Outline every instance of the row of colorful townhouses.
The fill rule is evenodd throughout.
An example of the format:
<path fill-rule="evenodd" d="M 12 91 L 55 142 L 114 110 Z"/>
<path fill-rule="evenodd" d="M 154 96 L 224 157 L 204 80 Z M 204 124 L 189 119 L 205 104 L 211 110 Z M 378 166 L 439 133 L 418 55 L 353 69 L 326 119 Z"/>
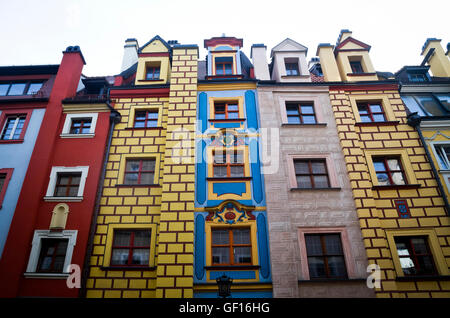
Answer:
<path fill-rule="evenodd" d="M 243 51 L 243 39 L 223 36 L 204 40 L 205 60 L 199 60 L 199 46 L 181 44 L 156 36 L 140 47 L 134 38 L 125 41 L 121 73 L 114 76 L 87 77 L 81 72 L 86 62 L 78 46 L 66 47 L 59 65 L 0 66 L 0 297 L 143 298 L 216 298 L 221 280 L 231 281 L 231 297 L 259 298 L 358 297 L 450 297 L 450 71 L 449 44 L 445 52 L 438 38 L 426 39 L 416 65 L 403 67 L 396 73 L 376 71 L 370 59 L 370 46 L 354 38 L 349 30 L 341 30 L 336 44 L 320 43 L 314 57 L 307 61 L 308 48 L 288 38 L 271 49 L 269 63 L 265 44 L 251 45 L 250 60 Z"/>

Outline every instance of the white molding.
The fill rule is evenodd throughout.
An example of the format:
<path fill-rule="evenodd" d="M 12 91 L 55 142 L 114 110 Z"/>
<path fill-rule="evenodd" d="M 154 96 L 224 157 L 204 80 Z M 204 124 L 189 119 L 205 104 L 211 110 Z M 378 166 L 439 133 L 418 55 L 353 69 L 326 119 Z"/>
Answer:
<path fill-rule="evenodd" d="M 61 137 L 70 135 L 74 137 L 82 137 L 89 134 L 69 134 L 71 125 L 73 119 L 82 118 L 90 118 L 92 119 L 90 128 L 89 135 L 93 135 L 95 132 L 96 125 L 98 117 L 98 113 L 71 113 L 66 115 L 66 117 L 61 135 L 60 134 Z"/>
<path fill-rule="evenodd" d="M 59 201 L 63 201 L 65 198 L 67 202 L 67 197 L 59 197 L 54 197 L 54 193 L 57 180 L 57 173 L 64 173 L 81 172 L 80 185 L 78 189 L 77 197 L 69 197 L 72 199 L 83 198 L 83 194 L 87 176 L 88 174 L 89 166 L 64 167 L 62 166 L 54 166 L 51 171 L 50 178 L 47 190 L 44 199 L 60 198 Z M 52 200 L 53 201 L 58 201 L 58 200 Z"/>
<path fill-rule="evenodd" d="M 66 253 L 63 269 L 67 269 L 71 263 L 73 251 L 76 244 L 77 234 L 78 230 L 64 230 L 60 232 L 56 232 L 48 230 L 35 230 L 32 242 L 32 246 L 26 271 L 25 275 L 32 276 L 49 276 L 47 273 L 36 273 L 39 257 L 41 250 L 42 245 L 41 240 L 47 238 L 68 239 L 68 243 Z M 49 274 L 51 276 L 55 276 L 54 272 Z M 56 276 L 61 276 L 60 274 L 65 274 L 63 272 Z M 34 273 L 35 275 L 30 275 L 30 273 Z"/>
<path fill-rule="evenodd" d="M 46 196 L 42 199 L 47 202 L 80 202 L 83 200 L 83 196 L 77 197 L 58 197 L 50 196 Z"/>
<path fill-rule="evenodd" d="M 60 136 L 62 138 L 91 138 L 95 137 L 95 134 L 90 134 L 92 133 L 86 134 L 69 134 L 61 133 Z"/>

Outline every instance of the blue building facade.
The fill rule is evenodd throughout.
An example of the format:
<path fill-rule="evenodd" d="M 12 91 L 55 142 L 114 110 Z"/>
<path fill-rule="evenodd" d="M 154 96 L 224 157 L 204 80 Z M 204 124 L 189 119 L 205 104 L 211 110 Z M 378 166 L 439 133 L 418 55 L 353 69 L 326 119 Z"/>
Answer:
<path fill-rule="evenodd" d="M 205 39 L 205 46 L 208 50 L 207 60 L 199 63 L 196 146 L 195 233 L 194 268 L 194 297 L 217 297 L 217 286 L 216 279 L 224 275 L 233 279 L 231 297 L 272 297 L 271 273 L 264 182 L 260 157 L 261 150 L 260 127 L 257 96 L 252 64 L 240 50 L 243 40 L 229 37 Z"/>

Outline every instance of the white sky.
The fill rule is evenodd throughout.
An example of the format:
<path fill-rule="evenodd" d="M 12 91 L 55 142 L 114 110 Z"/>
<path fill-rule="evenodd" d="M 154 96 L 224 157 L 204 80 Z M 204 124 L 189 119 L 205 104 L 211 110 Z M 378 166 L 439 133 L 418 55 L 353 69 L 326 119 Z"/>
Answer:
<path fill-rule="evenodd" d="M 79 45 L 87 62 L 82 73 L 89 76 L 115 75 L 120 72 L 125 38 L 136 38 L 141 46 L 157 34 L 166 40 L 177 40 L 182 44 L 198 44 L 201 60 L 206 54 L 203 44 L 204 39 L 222 35 L 238 37 L 244 40 L 244 51 L 249 58 L 251 44 L 264 43 L 267 47 L 268 57 L 273 47 L 288 37 L 308 47 L 308 60 L 314 56 L 319 43 L 330 43 L 334 45 L 341 29 L 350 29 L 353 33 L 353 37 L 372 46 L 370 53 L 375 70 L 395 72 L 405 65 L 418 65 L 423 60 L 420 55 L 422 46 L 428 37 L 439 38 L 444 49 L 450 40 L 450 0 L 372 0 L 334 0 L 296 1 L 284 0 L 230 0 L 224 1 L 206 0 L 112 0 L 108 1 L 92 0 L 0 0 L 0 65 L 22 65 L 59 64 L 62 57 L 61 53 L 67 46 Z"/>

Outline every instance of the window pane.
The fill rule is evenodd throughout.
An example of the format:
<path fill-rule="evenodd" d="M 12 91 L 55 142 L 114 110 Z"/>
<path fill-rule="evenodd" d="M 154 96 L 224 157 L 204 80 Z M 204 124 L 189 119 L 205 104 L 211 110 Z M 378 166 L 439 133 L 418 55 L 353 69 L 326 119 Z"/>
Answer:
<path fill-rule="evenodd" d="M 296 104 L 288 104 L 287 106 L 286 104 L 286 109 L 287 115 L 297 115 L 299 114 L 298 107 Z"/>
<path fill-rule="evenodd" d="M 237 112 L 229 112 L 228 115 L 228 119 L 238 119 L 239 117 L 239 113 Z"/>
<path fill-rule="evenodd" d="M 343 254 L 343 252 L 341 244 L 341 239 L 339 234 L 326 234 L 328 235 L 324 235 L 325 241 L 326 251 L 327 255 L 336 255 Z"/>
<path fill-rule="evenodd" d="M 154 173 L 147 173 L 143 172 L 145 173 L 141 173 L 141 177 L 140 184 L 153 184 L 154 182 Z"/>
<path fill-rule="evenodd" d="M 127 160 L 126 165 L 126 171 L 139 171 L 140 163 L 140 161 L 138 160 Z"/>
<path fill-rule="evenodd" d="M 27 95 L 31 95 L 36 93 L 40 90 L 43 85 L 43 83 L 31 83 L 29 86 L 27 93 Z"/>
<path fill-rule="evenodd" d="M 301 122 L 300 123 L 300 118 L 296 116 L 295 117 L 293 116 L 289 116 L 287 117 L 288 119 L 288 123 L 295 124 L 300 124 Z"/>
<path fill-rule="evenodd" d="M 6 96 L 7 91 L 10 85 L 11 84 L 0 84 L 0 96 Z"/>
<path fill-rule="evenodd" d="M 231 163 L 242 163 L 244 162 L 243 158 L 243 154 L 240 150 L 239 152 L 234 153 L 229 157 L 231 157 L 230 160 L 231 158 Z"/>
<path fill-rule="evenodd" d="M 251 248 L 249 247 L 234 247 L 233 251 L 234 253 L 234 263 L 237 264 L 247 263 L 251 263 Z"/>
<path fill-rule="evenodd" d="M 157 127 L 157 122 L 158 124 L 157 120 L 148 120 L 146 126 L 147 127 Z"/>
<path fill-rule="evenodd" d="M 142 160 L 142 171 L 154 171 L 155 167 L 155 160 Z"/>
<path fill-rule="evenodd" d="M 213 264 L 228 264 L 230 263 L 229 252 L 229 248 L 227 247 L 213 247 L 212 250 L 212 260 Z"/>
<path fill-rule="evenodd" d="M 394 183 L 394 184 L 399 185 L 403 185 L 407 183 L 405 181 L 403 175 L 401 172 L 394 172 L 396 173 L 392 173 L 392 179 Z"/>
<path fill-rule="evenodd" d="M 314 176 L 314 182 L 315 188 L 329 188 L 329 184 L 327 176 Z"/>
<path fill-rule="evenodd" d="M 152 119 L 157 119 L 158 117 L 158 112 L 148 112 L 147 114 L 147 118 Z"/>
<path fill-rule="evenodd" d="M 401 168 L 400 163 L 398 159 L 387 159 L 387 163 L 389 168 L 389 170 L 393 171 L 397 171 L 401 170 Z"/>
<path fill-rule="evenodd" d="M 234 229 L 233 232 L 233 243 L 236 244 L 250 244 L 250 229 L 246 228 L 248 229 Z"/>
<path fill-rule="evenodd" d="M 138 173 L 127 173 L 125 174 L 124 183 L 127 184 L 137 184 L 138 182 Z"/>
<path fill-rule="evenodd" d="M 430 256 L 417 256 L 418 266 L 419 269 L 420 267 L 420 274 L 434 274 L 435 272 L 434 263 L 433 265 L 432 257 Z"/>
<path fill-rule="evenodd" d="M 232 64 L 227 63 L 226 65 L 225 63 L 225 74 L 228 75 L 232 74 Z"/>
<path fill-rule="evenodd" d="M 215 245 L 224 245 L 229 244 L 229 234 L 228 230 L 213 230 L 212 233 L 212 244 Z"/>
<path fill-rule="evenodd" d="M 312 169 L 313 174 L 322 174 L 326 173 L 326 169 L 325 162 L 316 161 L 312 161 L 311 163 Z"/>
<path fill-rule="evenodd" d="M 382 107 L 380 106 L 382 105 L 372 104 L 371 103 L 370 108 L 373 114 L 374 113 L 382 113 L 383 111 Z"/>
<path fill-rule="evenodd" d="M 314 114 L 314 107 L 311 105 L 303 105 L 302 104 L 301 109 L 302 114 Z"/>
<path fill-rule="evenodd" d="M 9 91 L 8 95 L 22 95 L 24 94 L 24 90 L 26 85 L 25 83 L 18 83 L 14 84 L 11 84 L 11 87 Z"/>
<path fill-rule="evenodd" d="M 1 192 L 6 178 L 6 174 L 0 174 L 0 192 Z"/>
<path fill-rule="evenodd" d="M 70 188 L 69 186 L 68 196 L 70 197 L 74 197 L 78 196 L 78 186 L 71 186 Z"/>
<path fill-rule="evenodd" d="M 315 117 L 313 116 L 308 116 L 310 115 L 306 116 L 304 115 L 303 117 L 302 115 L 303 123 L 308 124 L 312 124 L 316 123 Z"/>
<path fill-rule="evenodd" d="M 437 116 L 441 116 L 446 115 L 444 112 L 432 96 L 430 96 L 416 95 L 416 98 L 422 106 L 428 112 L 432 115 Z"/>
<path fill-rule="evenodd" d="M 228 111 L 238 111 L 238 105 L 234 104 L 228 104 Z"/>
<path fill-rule="evenodd" d="M 345 277 L 346 275 L 346 269 L 345 264 L 344 257 L 340 256 L 334 256 L 332 257 L 328 257 L 328 264 L 329 276 L 332 277 Z"/>
<path fill-rule="evenodd" d="M 360 116 L 362 122 L 364 123 L 368 122 L 372 122 L 371 118 L 368 116 Z"/>
<path fill-rule="evenodd" d="M 67 191 L 66 187 L 56 187 L 55 190 L 54 196 L 60 197 L 62 196 L 66 196 Z"/>
<path fill-rule="evenodd" d="M 214 163 L 222 164 L 226 163 L 227 159 L 226 158 L 226 153 L 225 153 L 222 151 L 216 151 L 214 154 Z"/>
<path fill-rule="evenodd" d="M 414 247 L 415 253 L 418 254 L 426 254 L 428 253 L 426 240 L 424 238 L 420 238 L 421 237 L 417 238 L 413 238 L 412 237 L 411 242 Z"/>
<path fill-rule="evenodd" d="M 238 165 L 240 166 L 230 166 L 230 173 L 231 177 L 243 177 L 244 175 L 244 166 Z"/>
<path fill-rule="evenodd" d="M 297 184 L 298 188 L 312 188 L 312 185 L 311 180 L 309 176 L 297 176 Z"/>
<path fill-rule="evenodd" d="M 227 175 L 227 167 L 225 166 L 214 166 L 213 171 L 214 169 L 214 177 L 226 177 Z"/>
<path fill-rule="evenodd" d="M 139 231 L 135 231 L 134 234 L 134 246 L 150 246 L 151 236 L 151 231 L 145 231 L 141 230 Z"/>
<path fill-rule="evenodd" d="M 113 249 L 112 253 L 111 264 L 112 265 L 128 265 L 129 249 Z"/>
<path fill-rule="evenodd" d="M 305 239 L 307 251 L 307 256 L 312 256 L 323 255 L 321 239 L 320 235 L 305 235 Z"/>
<path fill-rule="evenodd" d="M 386 166 L 385 168 L 384 160 L 378 160 L 380 161 L 373 160 L 373 164 L 374 164 L 375 171 L 386 171 Z"/>
<path fill-rule="evenodd" d="M 383 114 L 373 114 L 374 122 L 384 122 L 385 120 L 385 118 Z"/>
<path fill-rule="evenodd" d="M 149 263 L 150 250 L 148 249 L 134 249 L 133 251 L 132 260 L 132 264 L 135 265 L 148 265 Z"/>
<path fill-rule="evenodd" d="M 295 170 L 296 174 L 308 174 L 310 173 L 309 168 L 308 162 L 306 161 L 296 161 L 294 162 Z"/>
<path fill-rule="evenodd" d="M 436 96 L 447 111 L 450 111 L 450 95 L 448 94 L 436 94 Z"/>
<path fill-rule="evenodd" d="M 113 245 L 116 246 L 130 246 L 131 242 L 131 231 L 125 231 L 121 230 L 123 231 L 115 231 L 114 234 L 114 240 Z"/>
<path fill-rule="evenodd" d="M 390 183 L 388 175 L 385 173 L 377 173 L 378 184 L 381 185 L 389 185 Z"/>
<path fill-rule="evenodd" d="M 146 116 L 146 112 L 144 111 L 138 111 L 136 112 L 135 113 L 135 120 L 139 120 L 141 121 L 145 120 Z"/>
<path fill-rule="evenodd" d="M 326 277 L 326 274 L 324 260 L 322 257 L 308 257 L 308 259 L 309 273 L 311 278 L 317 278 Z"/>
<path fill-rule="evenodd" d="M 368 114 L 367 105 L 358 105 L 358 113 L 361 115 L 366 115 Z"/>

